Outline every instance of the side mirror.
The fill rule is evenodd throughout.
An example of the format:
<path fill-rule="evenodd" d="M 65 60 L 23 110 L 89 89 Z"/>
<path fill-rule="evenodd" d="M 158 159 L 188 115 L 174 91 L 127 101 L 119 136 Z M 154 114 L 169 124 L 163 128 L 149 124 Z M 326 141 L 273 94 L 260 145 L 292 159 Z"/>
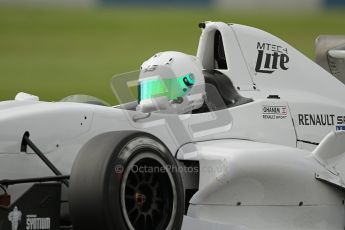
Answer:
<path fill-rule="evenodd" d="M 28 94 L 23 92 L 19 92 L 15 97 L 15 100 L 18 101 L 39 101 L 39 97 L 34 95 Z"/>

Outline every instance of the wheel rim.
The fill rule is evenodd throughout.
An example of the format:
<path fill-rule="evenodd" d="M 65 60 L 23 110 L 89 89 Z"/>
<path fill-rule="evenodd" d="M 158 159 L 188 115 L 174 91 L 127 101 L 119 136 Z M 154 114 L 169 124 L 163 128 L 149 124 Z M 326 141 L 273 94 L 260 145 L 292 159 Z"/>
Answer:
<path fill-rule="evenodd" d="M 175 218 L 177 201 L 176 198 L 176 187 L 170 170 L 161 170 L 164 169 L 168 169 L 168 165 L 159 157 L 155 154 L 151 153 L 142 153 L 130 161 L 124 172 L 121 187 L 121 200 L 122 212 L 126 223 L 129 229 L 142 230 L 171 229 Z"/>

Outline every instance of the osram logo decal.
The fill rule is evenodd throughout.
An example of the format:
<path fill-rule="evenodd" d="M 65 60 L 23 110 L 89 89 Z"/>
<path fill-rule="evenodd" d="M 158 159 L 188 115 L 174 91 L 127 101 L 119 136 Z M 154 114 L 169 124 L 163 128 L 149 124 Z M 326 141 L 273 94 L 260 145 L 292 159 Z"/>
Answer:
<path fill-rule="evenodd" d="M 257 45 L 258 54 L 256 64 L 255 71 L 261 73 L 266 73 L 271 74 L 277 70 L 277 69 L 286 70 L 289 68 L 287 64 L 289 63 L 289 59 L 288 52 L 287 48 L 283 48 L 282 46 L 266 43 L 262 43 L 258 42 Z"/>

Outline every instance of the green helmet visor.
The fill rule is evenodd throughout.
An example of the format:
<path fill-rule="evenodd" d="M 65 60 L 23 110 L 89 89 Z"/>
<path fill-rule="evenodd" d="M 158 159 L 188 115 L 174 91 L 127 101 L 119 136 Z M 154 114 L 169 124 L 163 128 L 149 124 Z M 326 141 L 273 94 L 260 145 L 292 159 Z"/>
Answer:
<path fill-rule="evenodd" d="M 146 79 L 141 80 L 139 84 L 139 102 L 142 100 L 149 99 L 157 97 L 165 96 L 170 100 L 176 100 L 181 97 L 184 97 L 191 89 L 195 82 L 194 78 L 192 74 L 188 74 L 177 78 L 166 78 L 154 77 Z"/>

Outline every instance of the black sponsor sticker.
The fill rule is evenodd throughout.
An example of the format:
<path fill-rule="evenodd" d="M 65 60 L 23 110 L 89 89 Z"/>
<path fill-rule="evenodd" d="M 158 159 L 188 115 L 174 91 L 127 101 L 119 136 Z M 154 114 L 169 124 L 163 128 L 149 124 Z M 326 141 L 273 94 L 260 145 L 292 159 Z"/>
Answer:
<path fill-rule="evenodd" d="M 279 69 L 283 70 L 287 70 L 288 68 L 287 64 L 289 63 L 289 59 L 288 52 L 287 48 L 278 45 L 258 42 L 257 45 L 258 54 L 257 59 L 255 70 L 257 72 L 262 73 L 266 73 L 270 74 L 274 72 Z"/>
<path fill-rule="evenodd" d="M 287 116 L 287 106 L 270 106 L 264 105 L 262 108 L 262 113 L 263 119 L 285 119 Z"/>
<path fill-rule="evenodd" d="M 337 122 L 336 120 L 337 124 L 337 125 L 341 125 L 345 124 L 345 116 L 337 116 Z"/>
<path fill-rule="evenodd" d="M 336 130 L 345 130 L 345 116 L 341 115 L 336 116 L 335 114 L 298 114 L 298 124 L 302 126 L 336 126 Z"/>

